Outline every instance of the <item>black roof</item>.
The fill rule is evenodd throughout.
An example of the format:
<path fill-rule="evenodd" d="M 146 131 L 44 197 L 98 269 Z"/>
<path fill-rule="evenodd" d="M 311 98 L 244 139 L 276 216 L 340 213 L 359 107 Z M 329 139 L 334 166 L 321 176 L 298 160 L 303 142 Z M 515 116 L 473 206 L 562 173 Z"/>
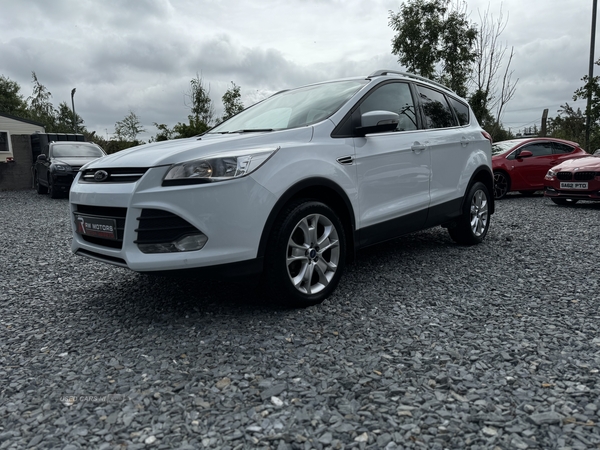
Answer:
<path fill-rule="evenodd" d="M 34 125 L 40 126 L 45 128 L 45 124 L 31 120 L 16 116 L 0 111 L 0 116 L 27 123 Z"/>

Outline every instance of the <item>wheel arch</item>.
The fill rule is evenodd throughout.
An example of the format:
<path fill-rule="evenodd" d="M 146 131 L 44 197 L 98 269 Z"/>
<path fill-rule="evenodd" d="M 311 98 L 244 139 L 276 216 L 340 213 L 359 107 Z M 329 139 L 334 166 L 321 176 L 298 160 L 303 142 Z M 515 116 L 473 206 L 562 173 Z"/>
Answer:
<path fill-rule="evenodd" d="M 492 170 L 488 166 L 483 166 L 475 170 L 468 184 L 465 192 L 465 196 L 473 184 L 477 182 L 481 182 L 487 187 L 490 198 L 488 199 L 489 209 L 489 215 L 493 214 L 495 211 L 494 184 L 494 178 Z M 461 206 L 461 211 L 464 206 L 464 196 L 463 198 L 463 203 Z"/>
<path fill-rule="evenodd" d="M 272 209 L 268 217 L 262 232 L 258 249 L 258 257 L 261 258 L 265 256 L 269 239 L 275 223 L 285 206 L 289 203 L 296 200 L 305 198 L 311 200 L 321 201 L 329 206 L 338 216 L 344 227 L 344 231 L 346 236 L 347 256 L 349 259 L 353 259 L 355 246 L 355 222 L 354 209 L 345 191 L 337 184 L 325 178 L 316 177 L 303 180 L 292 186 L 281 196 Z"/>

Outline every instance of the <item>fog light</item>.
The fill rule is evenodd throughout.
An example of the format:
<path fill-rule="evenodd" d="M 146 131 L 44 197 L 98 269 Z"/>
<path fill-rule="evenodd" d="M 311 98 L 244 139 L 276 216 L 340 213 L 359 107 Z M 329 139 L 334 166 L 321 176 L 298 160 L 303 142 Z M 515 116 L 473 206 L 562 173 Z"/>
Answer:
<path fill-rule="evenodd" d="M 201 233 L 200 234 L 186 235 L 172 242 L 158 243 L 139 243 L 138 248 L 144 253 L 150 254 L 151 253 L 170 253 L 177 252 L 196 251 L 202 249 L 208 240 L 207 236 Z"/>
<path fill-rule="evenodd" d="M 206 235 L 202 234 L 197 234 L 193 235 L 184 236 L 173 243 L 175 247 L 178 251 L 193 251 L 202 249 L 206 243 L 208 239 Z"/>

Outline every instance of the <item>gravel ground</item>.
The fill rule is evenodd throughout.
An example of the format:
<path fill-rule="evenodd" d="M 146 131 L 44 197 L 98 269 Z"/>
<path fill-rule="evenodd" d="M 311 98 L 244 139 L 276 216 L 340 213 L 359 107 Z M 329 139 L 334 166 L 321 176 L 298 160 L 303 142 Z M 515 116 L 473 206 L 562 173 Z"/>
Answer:
<path fill-rule="evenodd" d="M 43 448 L 72 449 L 82 448 L 359 449 L 371 448 L 400 449 L 579 449 L 600 448 L 600 344 L 598 302 L 600 298 L 598 244 L 600 203 L 559 207 L 540 196 L 527 198 L 516 195 L 499 202 L 486 243 L 470 248 L 456 246 L 441 227 L 418 233 L 363 251 L 348 269 L 336 293 L 321 305 L 297 311 L 269 305 L 244 284 L 208 283 L 145 276 L 71 255 L 68 202 L 26 192 L 0 192 L 1 257 L 0 261 L 0 449 Z"/>

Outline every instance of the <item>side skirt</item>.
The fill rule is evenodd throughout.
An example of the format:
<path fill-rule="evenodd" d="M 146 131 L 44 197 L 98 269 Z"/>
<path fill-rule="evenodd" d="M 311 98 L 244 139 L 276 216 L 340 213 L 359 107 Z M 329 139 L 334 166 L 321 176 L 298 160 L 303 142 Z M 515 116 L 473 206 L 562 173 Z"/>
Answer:
<path fill-rule="evenodd" d="M 452 226 L 452 222 L 460 217 L 462 210 L 462 197 L 454 200 L 432 207 L 427 210 L 423 210 L 361 229 L 357 230 L 357 234 L 356 249 L 370 246 L 414 232 L 441 225 L 445 225 Z"/>

